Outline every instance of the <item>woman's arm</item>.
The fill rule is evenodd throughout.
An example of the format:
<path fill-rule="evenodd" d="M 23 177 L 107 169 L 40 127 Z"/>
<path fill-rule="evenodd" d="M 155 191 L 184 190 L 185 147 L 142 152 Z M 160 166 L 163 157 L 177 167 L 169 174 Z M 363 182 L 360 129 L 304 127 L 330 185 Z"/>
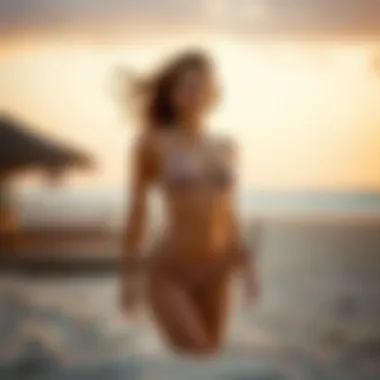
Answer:
<path fill-rule="evenodd" d="M 223 146 L 224 144 L 224 153 L 229 166 L 235 180 L 233 186 L 230 190 L 229 195 L 227 202 L 228 213 L 227 214 L 228 221 L 229 240 L 234 257 L 234 260 L 237 260 L 244 246 L 244 240 L 240 223 L 237 213 L 237 199 L 238 185 L 236 175 L 238 164 L 238 148 L 235 142 L 231 140 L 225 140 Z"/>
<path fill-rule="evenodd" d="M 136 296 L 136 282 L 141 266 L 142 252 L 144 248 L 147 224 L 147 220 L 148 192 L 153 180 L 154 172 L 154 160 L 148 139 L 143 137 L 135 145 L 132 157 L 132 173 L 131 180 L 129 184 L 131 188 L 130 204 L 125 227 L 123 246 L 121 261 L 121 275 L 123 296 L 123 302 L 131 303 Z"/>
<path fill-rule="evenodd" d="M 230 248 L 231 252 L 233 265 L 238 269 L 238 273 L 241 275 L 244 282 L 248 297 L 251 298 L 257 298 L 259 289 L 258 278 L 257 255 L 257 249 L 256 242 L 253 242 L 254 246 L 250 245 L 253 243 L 247 241 L 243 235 L 235 209 L 231 208 L 229 215 L 229 219 L 231 242 Z"/>
<path fill-rule="evenodd" d="M 233 264 L 236 265 L 243 278 L 250 296 L 256 297 L 258 292 L 257 273 L 257 258 L 256 251 L 257 247 L 250 246 L 242 231 L 241 222 L 238 216 L 236 200 L 237 196 L 237 185 L 236 183 L 230 194 L 228 218 L 230 237 L 230 246 Z M 232 140 L 227 146 L 227 150 L 232 169 L 236 172 L 238 165 L 238 150 L 236 145 Z"/>

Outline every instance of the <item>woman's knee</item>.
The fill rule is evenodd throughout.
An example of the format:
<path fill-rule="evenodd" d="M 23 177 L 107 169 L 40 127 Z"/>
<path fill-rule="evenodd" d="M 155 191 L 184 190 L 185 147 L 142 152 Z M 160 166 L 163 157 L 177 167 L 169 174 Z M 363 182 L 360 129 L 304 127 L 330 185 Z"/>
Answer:
<path fill-rule="evenodd" d="M 198 341 L 180 342 L 182 343 L 176 342 L 171 342 L 170 346 L 171 346 L 172 350 L 177 352 L 178 354 L 182 354 L 200 357 L 213 357 L 219 355 L 223 350 L 223 345 L 217 340 L 212 339 L 208 339 L 207 341 Z"/>

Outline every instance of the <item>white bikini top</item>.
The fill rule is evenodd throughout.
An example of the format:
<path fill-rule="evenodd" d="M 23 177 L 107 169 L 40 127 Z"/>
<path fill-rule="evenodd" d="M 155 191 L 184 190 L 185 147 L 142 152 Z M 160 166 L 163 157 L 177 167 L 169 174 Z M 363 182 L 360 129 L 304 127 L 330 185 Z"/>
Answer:
<path fill-rule="evenodd" d="M 234 173 L 226 160 L 221 153 L 220 145 L 213 140 L 206 148 L 204 153 L 197 154 L 189 152 L 179 148 L 168 158 L 164 171 L 165 182 L 171 187 L 177 188 L 192 187 L 200 183 L 208 183 L 212 186 L 220 188 L 229 187 L 234 181 Z"/>

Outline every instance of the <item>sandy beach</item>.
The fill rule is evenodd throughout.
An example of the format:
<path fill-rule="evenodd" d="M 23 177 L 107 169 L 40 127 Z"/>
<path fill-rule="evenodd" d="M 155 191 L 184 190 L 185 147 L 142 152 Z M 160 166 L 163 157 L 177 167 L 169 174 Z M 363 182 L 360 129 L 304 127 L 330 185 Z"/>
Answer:
<path fill-rule="evenodd" d="M 90 276 L 88 271 L 67 273 L 59 276 L 53 271 L 35 273 L 15 269 L 3 271 L 0 283 L 0 357 L 1 379 L 99 379 L 206 379 L 252 379 L 375 380 L 380 378 L 380 227 L 376 221 L 353 219 L 348 220 L 312 218 L 302 220 L 281 218 L 268 220 L 261 230 L 260 251 L 260 273 L 262 281 L 262 297 L 254 309 L 246 311 L 237 286 L 231 322 L 231 335 L 228 347 L 222 357 L 209 363 L 197 362 L 175 358 L 163 348 L 147 314 L 137 324 L 125 323 L 116 306 L 117 281 L 112 268 Z M 115 251 L 110 249 L 102 256 L 115 259 Z"/>

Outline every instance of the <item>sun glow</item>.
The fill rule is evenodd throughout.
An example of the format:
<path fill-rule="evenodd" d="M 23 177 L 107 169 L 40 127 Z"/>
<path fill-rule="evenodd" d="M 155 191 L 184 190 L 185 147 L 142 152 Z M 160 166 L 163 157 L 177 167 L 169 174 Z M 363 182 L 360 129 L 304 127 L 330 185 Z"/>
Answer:
<path fill-rule="evenodd" d="M 222 103 L 211 120 L 213 130 L 234 135 L 241 143 L 243 150 L 241 169 L 243 182 L 247 187 L 340 188 L 380 188 L 380 148 L 376 141 L 380 141 L 380 92 L 378 83 L 367 72 L 368 47 L 360 45 L 346 45 L 271 43 L 255 43 L 212 36 L 203 40 L 203 46 L 208 48 L 216 58 L 224 91 Z M 182 46 L 193 45 L 197 38 L 187 41 L 169 40 L 165 43 L 146 43 L 121 46 L 97 46 L 42 42 L 20 49 L 9 47 L 0 64 L 0 83 L 3 90 L 0 94 L 0 108 L 19 114 L 38 128 L 86 147 L 99 157 L 100 169 L 92 180 L 94 184 L 120 184 L 124 176 L 125 150 L 132 132 L 125 126 L 134 122 L 124 116 L 112 95 L 111 80 L 113 69 L 119 65 L 125 65 L 142 72 L 149 70 L 165 56 Z"/>

